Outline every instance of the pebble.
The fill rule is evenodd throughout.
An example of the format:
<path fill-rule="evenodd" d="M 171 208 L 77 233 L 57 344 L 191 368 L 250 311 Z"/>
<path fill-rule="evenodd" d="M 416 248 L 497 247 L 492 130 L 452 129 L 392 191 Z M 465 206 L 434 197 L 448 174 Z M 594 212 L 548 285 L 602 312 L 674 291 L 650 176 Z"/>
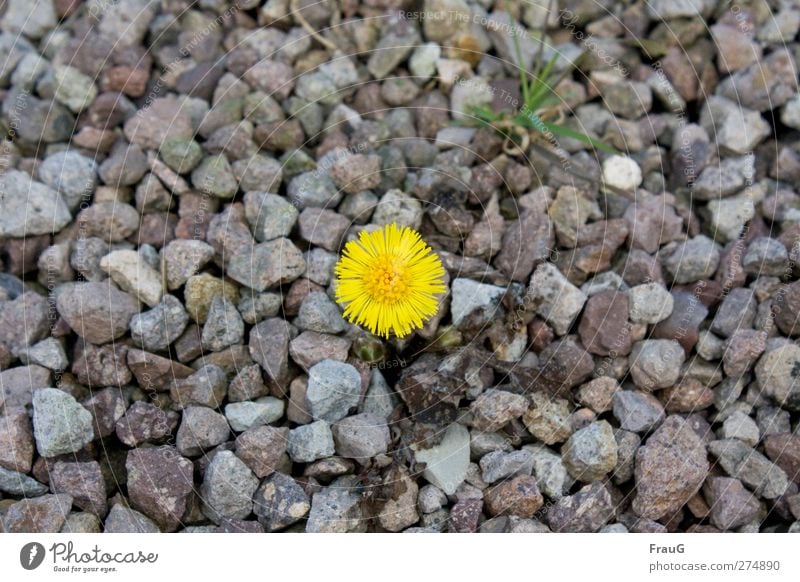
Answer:
<path fill-rule="evenodd" d="M 539 489 L 549 498 L 556 500 L 567 494 L 574 483 L 574 479 L 569 474 L 561 456 L 555 453 L 547 447 L 540 445 L 527 445 L 523 448 L 533 455 L 533 466 L 532 475 L 536 478 Z"/>
<path fill-rule="evenodd" d="M 710 278 L 716 272 L 720 259 L 720 250 L 714 241 L 703 235 L 699 235 L 677 245 L 673 251 L 663 259 L 664 266 L 672 277 L 675 283 L 684 284 Z"/>
<path fill-rule="evenodd" d="M 180 425 L 176 437 L 176 446 L 181 455 L 189 457 L 197 456 L 212 449 L 227 440 L 229 436 L 229 426 L 224 416 L 205 406 L 188 406 L 183 411 Z"/>
<path fill-rule="evenodd" d="M 332 360 L 324 360 L 309 369 L 308 388 L 306 392 L 306 402 L 309 412 L 314 418 L 333 423 L 346 417 L 349 410 L 357 405 L 360 399 L 362 390 L 361 377 L 357 370 L 352 365 Z"/>
<path fill-rule="evenodd" d="M 307 295 L 300 306 L 299 311 L 294 323 L 300 330 L 332 334 L 340 333 L 346 330 L 347 326 L 337 305 L 324 292 L 312 292 Z"/>
<path fill-rule="evenodd" d="M 298 209 L 291 203 L 283 197 L 272 193 L 257 191 L 248 191 L 244 198 L 245 215 L 256 240 L 263 242 L 283 237 L 289 236 L 297 221 L 299 214 Z"/>
<path fill-rule="evenodd" d="M 534 392 L 531 396 L 532 404 L 522 418 L 523 423 L 531 434 L 546 445 L 550 445 L 565 441 L 569 438 L 572 432 L 569 420 L 571 412 L 569 401 L 559 398 L 551 398 L 540 392 Z"/>
<path fill-rule="evenodd" d="M 0 465 L 11 471 L 23 473 L 28 473 L 32 466 L 35 443 L 30 418 L 24 409 L 6 407 L 0 419 Z"/>
<path fill-rule="evenodd" d="M 161 266 L 166 282 L 167 287 L 171 292 L 181 287 L 193 276 L 197 274 L 214 256 L 214 250 L 212 246 L 202 241 L 177 239 L 166 244 L 161 251 Z"/>
<path fill-rule="evenodd" d="M 235 195 L 238 189 L 238 185 L 232 169 L 225 155 L 219 154 L 219 155 L 206 157 L 200 163 L 191 173 L 191 179 L 192 183 L 196 189 L 204 193 L 223 199 L 230 199 Z"/>
<path fill-rule="evenodd" d="M 703 489 L 704 495 L 710 509 L 709 518 L 713 525 L 723 531 L 730 531 L 747 524 L 756 519 L 760 510 L 760 504 L 753 494 L 745 488 L 739 480 L 726 477 L 716 476 L 708 479 Z"/>
<path fill-rule="evenodd" d="M 751 329 L 756 314 L 757 304 L 752 290 L 741 288 L 735 288 L 726 295 L 719 307 L 710 327 L 713 332 L 723 337 L 731 337 L 738 329 Z"/>
<path fill-rule="evenodd" d="M 165 411 L 150 403 L 140 401 L 133 403 L 115 425 L 115 431 L 118 438 L 126 445 L 134 448 L 144 443 L 151 442 L 158 442 L 170 436 L 178 424 L 179 416 L 175 411 Z"/>
<path fill-rule="evenodd" d="M 740 411 L 735 411 L 725 419 L 719 434 L 720 438 L 725 439 L 736 439 L 740 440 L 751 447 L 755 447 L 758 443 L 760 439 L 759 429 L 754 419 Z"/>
<path fill-rule="evenodd" d="M 97 181 L 97 165 L 95 161 L 74 151 L 67 150 L 62 152 L 57 152 L 46 157 L 38 167 L 38 176 L 43 183 L 59 193 L 70 210 L 74 212 L 79 206 L 82 201 L 87 201 L 95 189 Z"/>
<path fill-rule="evenodd" d="M 619 389 L 619 384 L 615 379 L 607 376 L 600 376 L 580 386 L 576 393 L 576 398 L 579 403 L 589 408 L 596 413 L 602 413 L 611 409 L 614 395 Z"/>
<path fill-rule="evenodd" d="M 35 181 L 26 173 L 14 170 L 10 170 L 0 175 L 0 190 L 4 195 L 0 201 L 0 237 L 13 237 L 18 238 L 57 233 L 71 221 L 70 211 L 62 196 L 57 192 L 44 184 Z"/>
<path fill-rule="evenodd" d="M 785 493 L 790 483 L 785 472 L 759 452 L 738 439 L 713 440 L 707 447 L 711 454 L 716 457 L 723 470 L 730 476 L 740 480 L 757 495 L 766 499 L 776 499 Z"/>
<path fill-rule="evenodd" d="M 590 424 L 571 435 L 562 449 L 562 454 L 564 463 L 571 476 L 580 481 L 589 482 L 601 479 L 607 474 L 614 469 L 617 462 L 617 448 L 612 428 L 606 421 L 602 420 Z"/>
<path fill-rule="evenodd" d="M 632 504 L 633 511 L 639 516 L 655 520 L 665 516 L 670 517 L 674 514 L 697 492 L 708 475 L 709 467 L 705 445 L 686 420 L 677 416 L 669 416 L 637 452 L 635 470 L 636 496 Z"/>
<path fill-rule="evenodd" d="M 25 497 L 38 497 L 48 492 L 47 486 L 20 472 L 12 471 L 0 466 L 0 491 L 11 495 Z"/>
<path fill-rule="evenodd" d="M 304 272 L 306 267 L 302 252 L 289 239 L 279 238 L 255 245 L 244 251 L 228 258 L 226 275 L 235 281 L 258 292 L 262 292 L 277 285 L 289 283 L 299 277 Z"/>
<path fill-rule="evenodd" d="M 104 523 L 104 533 L 160 533 L 160 530 L 154 522 L 141 513 L 133 509 L 126 507 L 121 504 L 117 504 L 113 506 L 108 514 Z"/>
<path fill-rule="evenodd" d="M 648 393 L 629 390 L 620 390 L 613 395 L 613 413 L 623 430 L 639 433 L 649 432 L 659 425 L 665 419 L 665 411 L 658 399 Z"/>
<path fill-rule="evenodd" d="M 289 429 L 260 425 L 247 429 L 238 436 L 235 443 L 235 453 L 253 472 L 260 479 L 269 476 L 279 468 L 286 454 Z"/>
<path fill-rule="evenodd" d="M 516 475 L 530 475 L 533 469 L 534 457 L 530 451 L 524 449 L 510 452 L 500 451 L 493 451 L 483 456 L 480 460 L 481 476 L 484 482 L 488 484 L 492 484 L 503 479 Z"/>
<path fill-rule="evenodd" d="M 174 531 L 183 524 L 183 518 L 194 490 L 193 479 L 193 467 L 190 461 L 182 456 L 171 446 L 137 448 L 128 452 L 125 466 L 127 473 L 127 489 L 132 506 L 154 521 L 162 531 L 169 532 Z"/>
<path fill-rule="evenodd" d="M 736 330 L 729 338 L 724 348 L 723 358 L 724 372 L 731 377 L 737 377 L 749 372 L 766 348 L 767 332 L 752 330 Z"/>
<path fill-rule="evenodd" d="M 442 490 L 446 495 L 452 495 L 466 477 L 469 464 L 469 431 L 464 427 L 458 424 L 451 424 L 446 430 L 440 443 L 430 448 L 416 450 L 414 454 L 416 463 L 425 463 L 425 469 L 422 475 L 428 482 Z"/>
<path fill-rule="evenodd" d="M 472 426 L 479 430 L 490 432 L 497 432 L 514 419 L 519 418 L 528 409 L 529 403 L 524 396 L 501 390 L 489 389 L 481 394 L 470 406 L 473 417 Z"/>
<path fill-rule="evenodd" d="M 422 222 L 423 212 L 422 204 L 416 199 L 406 194 L 399 190 L 391 189 L 386 192 L 380 199 L 375 209 L 371 221 L 374 225 L 385 226 L 394 223 L 401 227 L 406 226 L 416 230 L 420 228 Z"/>
<path fill-rule="evenodd" d="M 486 510 L 489 515 L 514 515 L 525 518 L 532 518 L 542 506 L 544 501 L 534 478 L 527 475 L 520 475 L 492 487 L 485 494 L 484 501 Z"/>
<path fill-rule="evenodd" d="M 358 530 L 364 526 L 362 509 L 360 504 L 362 500 L 355 476 L 343 476 L 333 481 L 330 485 L 314 493 L 305 529 L 306 533 L 344 533 Z"/>
<path fill-rule="evenodd" d="M 283 415 L 285 410 L 285 404 L 283 400 L 269 396 L 265 396 L 254 401 L 238 402 L 234 402 L 226 405 L 225 410 L 225 415 L 232 429 L 236 432 L 241 432 L 246 431 L 254 427 L 273 423 L 280 419 Z"/>
<path fill-rule="evenodd" d="M 200 491 L 203 501 L 203 512 L 213 521 L 218 524 L 227 519 L 245 519 L 253 512 L 253 496 L 259 485 L 259 481 L 246 464 L 231 451 L 220 451 L 213 458 L 207 468 Z"/>
<path fill-rule="evenodd" d="M 604 483 L 596 482 L 584 486 L 574 495 L 562 497 L 547 510 L 546 521 L 553 532 L 574 533 L 592 533 L 600 531 L 614 516 L 614 505 L 610 494 Z"/>
<path fill-rule="evenodd" d="M 99 92 L 94 84 L 93 79 L 82 73 L 74 67 L 58 64 L 53 67 L 54 99 L 68 108 L 74 113 L 79 113 L 88 107 L 94 100 Z"/>
<path fill-rule="evenodd" d="M 657 283 L 648 283 L 632 287 L 628 291 L 629 318 L 631 322 L 636 323 L 656 324 L 670 316 L 673 311 L 674 303 L 672 295 L 661 285 Z"/>
<path fill-rule="evenodd" d="M 318 420 L 309 424 L 299 426 L 289 432 L 287 444 L 287 452 L 292 460 L 296 462 L 308 463 L 320 459 L 333 456 L 335 452 L 335 445 L 332 432 L 328 423 L 323 420 Z"/>
<path fill-rule="evenodd" d="M 189 322 L 189 318 L 181 302 L 172 295 L 164 295 L 159 303 L 152 309 L 146 312 L 136 314 L 131 319 L 130 325 L 131 339 L 144 350 L 157 352 L 166 350 L 168 346 L 180 337 Z"/>
<path fill-rule="evenodd" d="M 74 505 L 101 518 L 105 516 L 107 511 L 107 498 L 106 487 L 99 463 L 95 461 L 85 462 L 64 462 L 60 461 L 55 463 L 49 471 L 50 487 L 52 492 L 58 494 L 66 494 L 72 497 Z"/>
<path fill-rule="evenodd" d="M 638 164 L 631 157 L 616 155 L 612 155 L 604 161 L 602 169 L 604 182 L 614 187 L 628 191 L 634 191 L 642 182 L 642 171 Z"/>
<path fill-rule="evenodd" d="M 386 453 L 389 447 L 391 439 L 389 428 L 383 418 L 370 413 L 361 413 L 343 419 L 333 424 L 332 431 L 336 452 L 340 456 L 353 459 L 365 465 L 371 458 Z"/>
<path fill-rule="evenodd" d="M 677 383 L 685 357 L 685 353 L 678 341 L 661 339 L 640 340 L 634 344 L 630 357 L 630 371 L 633 381 L 637 387 L 649 391 L 671 387 Z"/>
<path fill-rule="evenodd" d="M 800 405 L 800 388 L 796 380 L 796 376 L 800 370 L 800 347 L 794 344 L 786 344 L 766 352 L 758 361 L 755 368 L 756 379 L 763 394 L 771 398 L 780 406 L 795 411 Z"/>
<path fill-rule="evenodd" d="M 77 452 L 94 439 L 92 415 L 69 394 L 61 390 L 53 388 L 41 388 L 33 392 L 33 425 L 37 451 L 44 457 L 51 457 L 62 454 Z"/>
<path fill-rule="evenodd" d="M 536 313 L 548 322 L 558 335 L 565 335 L 587 300 L 587 296 L 567 280 L 557 267 L 549 263 L 542 263 L 536 269 L 531 278 L 526 297 L 533 305 L 537 305 Z"/>
<path fill-rule="evenodd" d="M 506 293 L 506 289 L 498 286 L 478 282 L 464 278 L 456 278 L 451 285 L 451 312 L 453 325 L 459 326 L 466 320 L 481 325 L 486 324 L 502 310 L 500 303 Z"/>
<path fill-rule="evenodd" d="M 242 343 L 245 329 L 244 323 L 234 303 L 230 301 L 221 295 L 217 295 L 212 300 L 202 332 L 201 339 L 203 349 L 217 352 L 236 344 Z"/>
<path fill-rule="evenodd" d="M 587 300 L 581 318 L 578 331 L 582 343 L 590 353 L 603 356 L 614 355 L 625 355 L 630 352 L 632 343 L 631 326 L 628 320 L 629 308 L 629 303 L 627 294 L 617 291 L 607 291 L 593 295 Z"/>
<path fill-rule="evenodd" d="M 33 498 L 27 498 L 10 504 L 2 517 L 3 532 L 8 533 L 58 533 L 64 524 L 72 504 L 72 498 L 65 494 L 48 494 Z"/>
<path fill-rule="evenodd" d="M 187 377 L 174 380 L 170 389 L 170 396 L 175 408 L 182 409 L 195 404 L 215 408 L 219 408 L 226 395 L 227 377 L 223 369 L 213 364 L 207 364 Z"/>
<path fill-rule="evenodd" d="M 291 204 L 299 209 L 310 207 L 336 207 L 342 199 L 343 194 L 336 186 L 333 181 L 327 173 L 316 171 L 302 172 L 290 180 L 287 190 L 287 196 Z"/>
<path fill-rule="evenodd" d="M 160 274 L 148 264 L 140 253 L 132 250 L 118 250 L 108 254 L 101 259 L 100 266 L 123 291 L 127 291 L 135 298 L 145 303 L 151 307 L 155 307 L 160 302 L 163 290 Z"/>
<path fill-rule="evenodd" d="M 291 477 L 279 472 L 275 472 L 262 481 L 253 498 L 255 513 L 267 532 L 279 531 L 301 520 L 308 514 L 311 507 L 311 503 L 308 495 L 297 481 Z"/>

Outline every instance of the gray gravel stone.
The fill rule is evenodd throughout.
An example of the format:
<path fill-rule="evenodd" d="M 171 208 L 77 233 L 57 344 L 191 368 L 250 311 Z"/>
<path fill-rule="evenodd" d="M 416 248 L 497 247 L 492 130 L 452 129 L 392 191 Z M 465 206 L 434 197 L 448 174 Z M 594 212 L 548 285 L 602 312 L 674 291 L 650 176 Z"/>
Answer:
<path fill-rule="evenodd" d="M 417 463 L 425 463 L 424 478 L 447 494 L 452 495 L 465 479 L 469 465 L 470 447 L 470 439 L 469 432 L 465 427 L 454 423 L 447 428 L 440 443 L 430 448 L 416 450 L 414 454 Z"/>
<path fill-rule="evenodd" d="M 251 227 L 254 237 L 261 242 L 272 240 L 277 238 L 289 236 L 297 220 L 299 213 L 296 207 L 282 196 L 265 192 L 246 192 L 244 199 L 246 218 Z"/>
<path fill-rule="evenodd" d="M 141 254 L 133 250 L 115 250 L 103 257 L 100 262 L 100 266 L 120 288 L 151 307 L 155 307 L 161 299 L 163 292 L 162 278 L 158 272 L 150 266 Z"/>
<path fill-rule="evenodd" d="M 287 452 L 293 461 L 306 463 L 335 455 L 335 446 L 333 437 L 329 424 L 322 419 L 309 424 L 300 426 L 290 431 L 287 443 Z"/>
<path fill-rule="evenodd" d="M 189 317 L 180 301 L 172 295 L 164 295 L 159 303 L 151 310 L 133 316 L 130 323 L 131 340 L 147 351 L 164 351 L 171 344 L 180 337 L 189 321 Z"/>
<path fill-rule="evenodd" d="M 775 499 L 783 495 L 789 487 L 789 481 L 784 471 L 760 453 L 738 439 L 726 439 L 711 442 L 708 447 L 711 454 L 715 456 L 723 470 L 730 476 L 739 479 L 757 495 L 766 499 Z"/>
<path fill-rule="evenodd" d="M 800 385 L 797 381 L 797 375 L 800 371 L 800 347 L 794 344 L 786 344 L 766 352 L 759 360 L 755 368 L 755 373 L 758 384 L 763 393 L 774 400 L 779 406 L 792 410 L 800 409 Z"/>
<path fill-rule="evenodd" d="M 363 413 L 345 418 L 337 422 L 332 426 L 332 430 L 336 452 L 340 456 L 353 459 L 365 465 L 373 457 L 387 452 L 391 438 L 388 426 L 383 418 L 370 413 Z"/>
<path fill-rule="evenodd" d="M 246 250 L 228 258 L 226 275 L 238 282 L 258 292 L 262 292 L 269 288 L 296 280 L 305 270 L 305 261 L 302 253 L 289 239 L 279 238 L 270 241 L 254 245 Z"/>
<path fill-rule="evenodd" d="M 38 175 L 43 183 L 60 193 L 64 201 L 71 211 L 75 211 L 83 200 L 88 201 L 96 186 L 97 180 L 97 165 L 95 161 L 76 152 L 68 150 L 47 156 L 38 167 Z"/>
<path fill-rule="evenodd" d="M 639 433 L 648 432 L 660 424 L 665 417 L 665 411 L 658 399 L 648 393 L 629 390 L 622 390 L 615 393 L 613 399 L 613 410 L 615 418 L 619 421 L 620 427 L 625 430 Z"/>
<path fill-rule="evenodd" d="M 453 325 L 458 326 L 472 314 L 476 313 L 469 321 L 482 325 L 499 316 L 503 309 L 500 303 L 506 292 L 505 288 L 462 278 L 458 278 L 452 281 L 451 290 L 451 312 Z"/>
<path fill-rule="evenodd" d="M 225 415 L 232 429 L 236 432 L 242 432 L 254 427 L 273 423 L 280 419 L 283 415 L 285 410 L 285 402 L 279 399 L 269 396 L 263 397 L 251 402 L 236 402 L 225 405 Z"/>
<path fill-rule="evenodd" d="M 663 259 L 663 264 L 676 283 L 681 284 L 691 283 L 703 279 L 709 279 L 715 272 L 719 264 L 720 256 L 719 246 L 715 242 L 702 234 L 677 245 L 673 251 Z"/>
<path fill-rule="evenodd" d="M 104 525 L 104 533 L 160 533 L 160 530 L 154 522 L 141 513 L 133 509 L 126 507 L 121 504 L 116 504 L 111 509 L 106 518 Z"/>
<path fill-rule="evenodd" d="M 47 493 L 49 487 L 22 473 L 12 471 L 0 466 L 0 491 L 11 495 L 25 497 L 37 497 Z"/>
<path fill-rule="evenodd" d="M 630 288 L 628 292 L 629 317 L 632 322 L 637 323 L 655 324 L 665 319 L 671 315 L 674 303 L 672 296 L 663 286 L 657 283 L 647 283 Z"/>
<path fill-rule="evenodd" d="M 205 324 L 202 331 L 201 339 L 203 348 L 212 351 L 220 351 L 233 345 L 242 343 L 244 335 L 244 322 L 234 304 L 223 296 L 219 295 L 213 298 Z"/>
<path fill-rule="evenodd" d="M 634 344 L 630 357 L 630 370 L 632 378 L 637 387 L 649 391 L 670 387 L 676 384 L 679 377 L 682 365 L 685 359 L 685 353 L 679 342 L 672 340 L 643 340 Z"/>
<path fill-rule="evenodd" d="M 184 456 L 193 457 L 209 451 L 226 440 L 229 435 L 229 426 L 224 416 L 207 407 L 201 406 L 189 406 L 183 410 L 181 422 L 176 438 L 176 445 L 179 452 Z"/>
<path fill-rule="evenodd" d="M 309 369 L 308 388 L 306 392 L 306 403 L 310 414 L 316 419 L 320 419 L 330 422 L 335 422 L 345 417 L 350 409 L 356 406 L 360 400 L 362 388 L 360 375 L 354 367 L 348 364 L 331 360 L 324 360 Z"/>
<path fill-rule="evenodd" d="M 60 194 L 44 184 L 34 181 L 28 174 L 15 170 L 10 170 L 0 175 L 0 192 L 4 193 L 0 201 L 0 237 L 14 237 L 19 238 L 45 234 L 56 234 L 72 220 L 69 208 Z"/>
<path fill-rule="evenodd" d="M 254 510 L 260 522 L 268 532 L 274 532 L 285 528 L 299 521 L 307 515 L 311 507 L 309 496 L 295 479 L 280 472 L 275 472 L 263 481 L 254 496 Z"/>
<path fill-rule="evenodd" d="M 346 330 L 347 326 L 337 305 L 324 292 L 312 292 L 307 295 L 301 305 L 294 323 L 299 329 L 324 333 L 337 334 Z"/>
<path fill-rule="evenodd" d="M 533 305 L 537 305 L 536 312 L 553 326 L 556 333 L 560 335 L 566 334 L 573 321 L 580 312 L 587 299 L 586 295 L 568 281 L 555 265 L 548 263 L 542 263 L 536 269 L 531 278 L 526 297 Z"/>
<path fill-rule="evenodd" d="M 487 484 L 491 484 L 503 479 L 517 475 L 530 475 L 533 469 L 534 461 L 534 455 L 529 451 L 524 449 L 510 452 L 500 451 L 493 451 L 483 456 L 480 460 L 480 464 L 482 478 Z"/>
<path fill-rule="evenodd" d="M 710 327 L 713 332 L 723 337 L 729 337 L 738 329 L 751 329 L 756 314 L 757 304 L 752 290 L 743 288 L 731 289 L 720 305 Z"/>
<path fill-rule="evenodd" d="M 178 239 L 169 242 L 161 251 L 162 270 L 169 290 L 174 290 L 184 285 L 189 278 L 198 273 L 214 256 L 214 248 L 205 242 L 193 239 L 189 240 Z"/>
<path fill-rule="evenodd" d="M 17 351 L 17 355 L 24 364 L 31 365 L 38 365 L 56 371 L 61 371 L 67 368 L 69 363 L 63 345 L 55 338 L 51 337 L 43 340 L 29 347 L 23 348 Z"/>
<path fill-rule="evenodd" d="M 612 428 L 606 421 L 597 421 L 575 432 L 568 440 L 562 450 L 564 463 L 571 476 L 580 481 L 589 482 L 601 479 L 613 469 L 617 462 L 617 447 Z"/>
<path fill-rule="evenodd" d="M 362 499 L 356 476 L 343 476 L 333 481 L 330 485 L 314 493 L 305 531 L 309 533 L 344 533 L 361 529 L 365 527 L 361 505 Z"/>
<path fill-rule="evenodd" d="M 203 501 L 203 511 L 211 520 L 218 524 L 227 519 L 245 519 L 253 512 L 253 495 L 258 487 L 259 481 L 246 464 L 230 451 L 221 451 L 216 454 L 206 470 L 205 476 L 200 491 Z"/>
<path fill-rule="evenodd" d="M 94 439 L 92 415 L 69 394 L 61 390 L 53 388 L 42 388 L 33 392 L 33 421 L 34 433 L 38 452 L 45 457 L 51 457 L 62 454 L 77 452 Z"/>

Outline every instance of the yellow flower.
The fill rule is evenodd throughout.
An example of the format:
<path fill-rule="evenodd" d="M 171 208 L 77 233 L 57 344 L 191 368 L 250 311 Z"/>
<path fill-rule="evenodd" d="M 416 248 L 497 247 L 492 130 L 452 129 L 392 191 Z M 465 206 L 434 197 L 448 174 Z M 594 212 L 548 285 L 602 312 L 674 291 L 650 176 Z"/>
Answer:
<path fill-rule="evenodd" d="M 366 327 L 372 333 L 388 338 L 391 331 L 401 338 L 424 325 L 425 321 L 437 313 L 438 307 L 438 296 L 447 291 L 443 279 L 445 272 L 439 258 L 415 230 L 392 224 L 370 233 L 362 231 L 358 240 L 346 243 L 341 257 L 335 268 L 337 278 L 336 301 L 345 306 L 344 315 L 350 322 Z"/>

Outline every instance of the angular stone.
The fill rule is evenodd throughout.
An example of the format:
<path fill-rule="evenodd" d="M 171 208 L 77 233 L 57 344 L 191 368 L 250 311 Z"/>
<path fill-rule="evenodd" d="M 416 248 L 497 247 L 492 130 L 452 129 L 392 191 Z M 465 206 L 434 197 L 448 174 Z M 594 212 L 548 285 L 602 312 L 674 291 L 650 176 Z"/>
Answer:
<path fill-rule="evenodd" d="M 641 517 L 656 519 L 675 514 L 698 490 L 707 476 L 709 469 L 705 446 L 686 420 L 677 416 L 669 416 L 636 454 L 635 476 L 637 493 L 632 506 L 634 512 Z"/>
<path fill-rule="evenodd" d="M 33 421 L 34 433 L 38 452 L 45 457 L 51 457 L 62 454 L 77 452 L 94 439 L 93 421 L 91 413 L 78 403 L 72 396 L 61 390 L 53 388 L 43 388 L 33 392 Z"/>

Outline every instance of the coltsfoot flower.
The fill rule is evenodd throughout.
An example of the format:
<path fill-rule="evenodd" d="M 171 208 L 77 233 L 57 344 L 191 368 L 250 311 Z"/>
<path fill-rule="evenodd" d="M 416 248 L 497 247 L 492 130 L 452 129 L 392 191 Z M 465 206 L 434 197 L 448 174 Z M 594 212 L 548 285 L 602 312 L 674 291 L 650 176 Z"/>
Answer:
<path fill-rule="evenodd" d="M 414 229 L 392 224 L 370 233 L 362 231 L 358 240 L 347 243 L 335 268 L 336 282 L 336 301 L 345 306 L 344 317 L 352 323 L 365 327 L 372 333 L 387 338 L 393 333 L 402 338 L 420 327 L 438 311 L 438 296 L 446 292 L 444 280 L 445 271 L 439 258 Z"/>

